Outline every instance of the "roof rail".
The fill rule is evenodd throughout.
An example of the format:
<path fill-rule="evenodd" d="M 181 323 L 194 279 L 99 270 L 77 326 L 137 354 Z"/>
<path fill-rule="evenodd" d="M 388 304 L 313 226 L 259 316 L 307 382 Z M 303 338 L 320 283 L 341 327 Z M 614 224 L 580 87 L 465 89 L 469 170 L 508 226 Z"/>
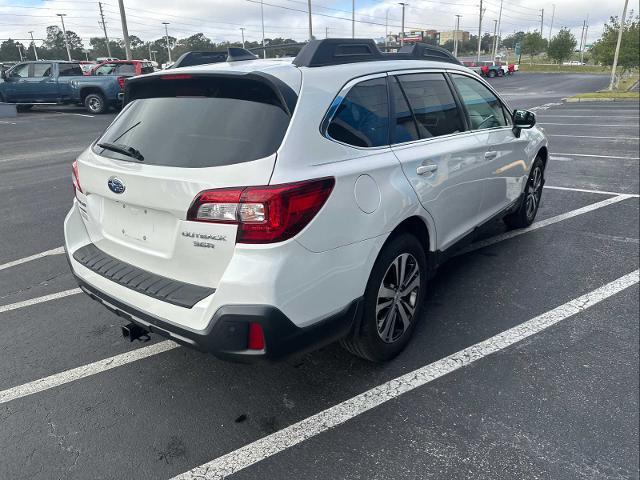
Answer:
<path fill-rule="evenodd" d="M 190 51 L 182 54 L 170 68 L 176 68 L 188 66 L 226 62 L 232 62 L 246 60 L 253 60 L 259 58 L 249 51 L 245 49 L 237 47 L 229 47 L 227 52 L 213 51 Z"/>
<path fill-rule="evenodd" d="M 383 53 L 378 47 L 374 40 L 370 39 L 332 38 L 331 39 L 315 40 L 310 41 L 299 53 L 292 62 L 297 66 L 315 67 L 373 61 L 392 60 L 428 60 L 446 62 L 461 65 L 459 61 L 449 52 L 442 48 L 422 43 L 417 43 L 411 46 L 405 46 L 395 53 Z"/>

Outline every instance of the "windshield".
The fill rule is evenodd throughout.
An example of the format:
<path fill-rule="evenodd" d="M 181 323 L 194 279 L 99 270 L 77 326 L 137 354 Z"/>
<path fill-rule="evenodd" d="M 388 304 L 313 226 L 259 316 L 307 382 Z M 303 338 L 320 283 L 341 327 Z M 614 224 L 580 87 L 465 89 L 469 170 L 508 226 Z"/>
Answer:
<path fill-rule="evenodd" d="M 184 81 L 162 81 L 161 90 L 154 93 L 164 96 L 137 99 L 128 104 L 122 112 L 94 146 L 94 152 L 106 157 L 129 161 L 137 161 L 129 156 L 111 150 L 100 148 L 98 144 L 119 144 L 135 149 L 144 157 L 144 164 L 197 168 L 228 165 L 251 161 L 274 154 L 281 143 L 289 123 L 289 115 L 280 105 L 273 92 L 266 86 L 254 81 L 223 79 L 207 80 L 205 86 L 202 79 Z M 154 91 L 152 85 L 145 93 Z"/>

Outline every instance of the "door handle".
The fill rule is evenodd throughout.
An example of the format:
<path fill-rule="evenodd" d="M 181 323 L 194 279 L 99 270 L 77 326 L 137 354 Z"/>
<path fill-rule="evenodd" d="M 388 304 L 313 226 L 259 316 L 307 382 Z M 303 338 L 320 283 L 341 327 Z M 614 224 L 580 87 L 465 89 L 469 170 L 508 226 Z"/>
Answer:
<path fill-rule="evenodd" d="M 424 165 L 420 165 L 417 169 L 416 171 L 418 175 L 423 175 L 429 173 L 435 172 L 438 168 L 439 167 L 435 164 L 428 164 Z"/>
<path fill-rule="evenodd" d="M 496 151 L 487 151 L 489 152 L 485 152 L 484 157 L 486 159 L 492 159 L 498 156 Z"/>

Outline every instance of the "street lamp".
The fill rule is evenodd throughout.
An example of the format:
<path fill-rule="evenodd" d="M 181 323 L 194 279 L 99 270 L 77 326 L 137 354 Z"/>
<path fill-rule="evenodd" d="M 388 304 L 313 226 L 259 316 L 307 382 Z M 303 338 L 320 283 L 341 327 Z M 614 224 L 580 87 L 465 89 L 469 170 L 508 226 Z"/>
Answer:
<path fill-rule="evenodd" d="M 168 54 L 168 62 L 171 64 L 172 60 L 170 47 L 168 34 L 168 30 L 167 26 L 171 23 L 167 22 L 162 22 L 162 23 L 165 27 L 165 34 L 166 46 Z"/>
<path fill-rule="evenodd" d="M 69 47 L 66 30 L 63 17 L 67 15 L 58 13 L 59 14 L 55 14 L 61 18 L 65 45 L 68 56 L 68 60 L 70 61 L 72 60 Z"/>

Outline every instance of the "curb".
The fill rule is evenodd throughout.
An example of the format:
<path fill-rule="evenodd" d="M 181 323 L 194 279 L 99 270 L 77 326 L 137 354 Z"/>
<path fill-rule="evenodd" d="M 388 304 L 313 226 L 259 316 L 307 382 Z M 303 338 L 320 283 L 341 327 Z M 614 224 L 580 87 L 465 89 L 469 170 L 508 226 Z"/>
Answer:
<path fill-rule="evenodd" d="M 585 102 L 596 102 L 601 101 L 599 102 L 605 101 L 616 102 L 633 101 L 637 99 L 631 98 L 622 98 L 604 97 L 599 98 L 566 98 L 566 102 L 570 103 Z"/>

